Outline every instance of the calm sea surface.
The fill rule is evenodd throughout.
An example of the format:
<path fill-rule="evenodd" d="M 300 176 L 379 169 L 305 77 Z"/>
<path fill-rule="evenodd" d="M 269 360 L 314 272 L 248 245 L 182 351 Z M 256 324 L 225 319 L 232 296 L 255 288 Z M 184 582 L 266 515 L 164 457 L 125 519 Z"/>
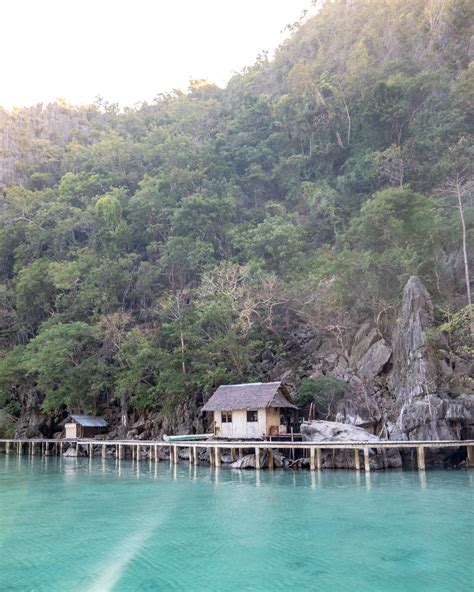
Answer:
<path fill-rule="evenodd" d="M 303 472 L 218 470 L 181 464 L 174 468 L 165 463 L 78 459 L 32 458 L 0 455 L 0 591 L 91 592 L 172 591 L 213 591 L 420 592 L 474 591 L 474 471 L 391 472 L 364 474 L 341 471 Z"/>

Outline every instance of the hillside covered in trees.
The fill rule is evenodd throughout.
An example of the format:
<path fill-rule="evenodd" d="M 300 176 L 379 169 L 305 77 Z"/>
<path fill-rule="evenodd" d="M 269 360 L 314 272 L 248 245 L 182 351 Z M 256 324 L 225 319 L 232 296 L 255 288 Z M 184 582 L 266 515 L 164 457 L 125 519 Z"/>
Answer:
<path fill-rule="evenodd" d="M 324 407 L 330 397 L 355 397 L 352 376 L 358 377 L 368 398 L 378 401 L 377 421 L 390 415 L 378 399 L 389 399 L 397 362 L 385 360 L 376 377 L 343 367 L 330 356 L 351 357 L 362 330 L 391 344 L 404 286 L 411 276 L 418 276 L 432 299 L 430 344 L 452 370 L 445 392 L 452 396 L 472 395 L 469 364 L 472 348 L 469 273 L 474 231 L 472 167 L 473 157 L 474 74 L 472 30 L 474 6 L 470 0 L 339 0 L 325 2 L 316 16 L 293 26 L 291 36 L 270 60 L 264 55 L 222 89 L 201 80 L 192 81 L 188 93 L 171 92 L 152 103 L 125 109 L 99 100 L 95 105 L 76 107 L 62 103 L 0 112 L 0 404 L 4 433 L 16 423 L 50 434 L 71 411 L 115 414 L 130 425 L 140 416 L 151 417 L 159 429 L 199 429 L 198 408 L 218 384 L 285 378 L 303 397 L 318 395 Z M 382 374 L 391 370 L 391 384 Z"/>

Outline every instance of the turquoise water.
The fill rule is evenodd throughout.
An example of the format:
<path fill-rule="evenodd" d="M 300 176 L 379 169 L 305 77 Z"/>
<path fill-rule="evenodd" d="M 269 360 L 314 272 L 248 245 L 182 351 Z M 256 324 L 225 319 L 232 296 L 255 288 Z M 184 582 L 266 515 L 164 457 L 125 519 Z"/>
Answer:
<path fill-rule="evenodd" d="M 473 513 L 474 471 L 391 472 L 364 474 L 343 471 L 303 472 L 249 472 L 188 466 L 126 461 L 0 456 L 0 591 L 94 592 L 167 591 L 214 591 L 417 592 L 458 592 L 474 590 L 474 524 Z"/>

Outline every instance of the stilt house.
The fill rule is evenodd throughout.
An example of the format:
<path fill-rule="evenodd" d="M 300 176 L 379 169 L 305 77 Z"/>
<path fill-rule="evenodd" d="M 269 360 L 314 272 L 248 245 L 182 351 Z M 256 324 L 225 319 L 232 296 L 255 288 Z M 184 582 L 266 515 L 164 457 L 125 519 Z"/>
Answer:
<path fill-rule="evenodd" d="M 71 422 L 65 424 L 65 432 L 66 438 L 89 438 L 104 433 L 108 430 L 108 422 L 102 418 L 83 415 L 71 415 Z"/>
<path fill-rule="evenodd" d="M 214 432 L 216 436 L 224 438 L 241 439 L 256 439 L 288 433 L 290 426 L 297 422 L 297 409 L 286 387 L 280 381 L 270 383 L 255 383 L 232 385 L 223 385 L 219 387 L 204 406 L 203 411 L 214 413 Z"/>

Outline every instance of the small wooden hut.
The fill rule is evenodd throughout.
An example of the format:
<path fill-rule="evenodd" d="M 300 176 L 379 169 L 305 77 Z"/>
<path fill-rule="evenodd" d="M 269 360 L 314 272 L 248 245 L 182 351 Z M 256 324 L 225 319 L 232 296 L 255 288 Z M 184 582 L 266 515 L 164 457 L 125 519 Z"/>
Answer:
<path fill-rule="evenodd" d="M 223 385 L 219 387 L 204 406 L 203 411 L 214 413 L 214 433 L 217 437 L 236 439 L 257 439 L 289 433 L 289 428 L 297 421 L 297 409 L 286 387 L 280 381 L 271 383 L 255 383 L 231 385 Z"/>
<path fill-rule="evenodd" d="M 102 418 L 83 415 L 71 415 L 71 422 L 65 424 L 65 437 L 69 439 L 80 438 L 89 438 L 94 437 L 97 435 L 105 433 L 108 429 L 108 422 Z"/>

